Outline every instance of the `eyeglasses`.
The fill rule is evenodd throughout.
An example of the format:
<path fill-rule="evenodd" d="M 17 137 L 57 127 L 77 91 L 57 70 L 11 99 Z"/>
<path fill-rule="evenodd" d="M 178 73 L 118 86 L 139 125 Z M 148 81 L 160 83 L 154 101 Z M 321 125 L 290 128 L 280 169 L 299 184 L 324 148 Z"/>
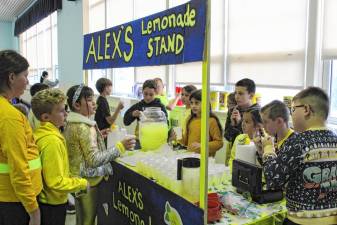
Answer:
<path fill-rule="evenodd" d="M 296 108 L 304 107 L 306 105 L 301 104 L 303 105 L 292 106 L 291 110 L 291 114 L 295 112 Z"/>

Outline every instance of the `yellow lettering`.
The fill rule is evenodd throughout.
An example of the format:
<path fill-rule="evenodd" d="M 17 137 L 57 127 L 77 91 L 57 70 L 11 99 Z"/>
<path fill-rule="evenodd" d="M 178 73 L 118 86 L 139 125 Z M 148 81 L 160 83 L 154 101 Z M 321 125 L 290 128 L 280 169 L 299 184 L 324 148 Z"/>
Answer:
<path fill-rule="evenodd" d="M 161 38 L 162 37 L 158 36 L 154 38 L 154 40 L 156 43 L 156 51 L 155 55 L 158 56 L 159 46 L 159 42 Z"/>
<path fill-rule="evenodd" d="M 153 45 L 152 47 L 153 38 L 150 38 L 148 42 L 148 49 L 149 51 L 147 53 L 147 57 L 150 58 L 152 57 L 153 53 Z"/>
<path fill-rule="evenodd" d="M 161 31 L 160 24 L 160 18 L 157 18 L 153 20 L 153 31 Z"/>
<path fill-rule="evenodd" d="M 195 19 L 196 13 L 195 9 L 192 9 L 190 15 L 190 19 L 189 24 L 191 27 L 195 26 Z"/>
<path fill-rule="evenodd" d="M 167 41 L 168 48 L 167 48 L 169 52 L 174 52 L 175 44 L 175 34 L 173 34 L 172 37 L 169 35 L 168 36 L 168 43 Z"/>
<path fill-rule="evenodd" d="M 131 59 L 133 55 L 134 49 L 134 45 L 133 41 L 128 35 L 129 33 L 132 34 L 133 30 L 131 26 L 129 26 L 126 28 L 125 35 L 125 43 L 130 45 L 130 51 L 128 55 L 125 50 L 123 53 L 125 62 L 129 62 Z"/>
<path fill-rule="evenodd" d="M 184 47 L 184 38 L 181 34 L 177 34 L 176 37 L 175 53 L 176 55 L 180 54 Z"/>
<path fill-rule="evenodd" d="M 163 30 L 167 28 L 168 24 L 168 18 L 169 17 L 165 16 L 162 18 L 161 25 L 161 29 L 163 29 Z"/>
<path fill-rule="evenodd" d="M 121 30 L 119 30 L 117 38 L 115 32 L 113 32 L 114 48 L 113 54 L 112 55 L 112 59 L 116 58 L 115 57 L 116 50 L 118 53 L 119 57 L 122 57 L 122 55 L 119 45 L 119 43 L 121 35 Z"/>
<path fill-rule="evenodd" d="M 183 29 L 184 26 L 183 17 L 180 13 L 177 17 L 177 23 L 178 27 L 182 27 Z"/>
<path fill-rule="evenodd" d="M 105 59 L 110 59 L 110 55 L 107 54 L 107 51 L 110 47 L 109 39 L 110 35 L 110 32 L 107 32 L 105 35 Z"/>
<path fill-rule="evenodd" d="M 164 50 L 164 53 L 167 53 L 166 43 L 165 42 L 165 38 L 163 38 L 165 37 L 161 38 L 160 53 L 161 55 Z"/>
<path fill-rule="evenodd" d="M 98 35 L 98 51 L 97 56 L 98 54 L 97 58 L 99 62 L 100 61 L 103 60 L 103 56 L 101 54 L 100 56 L 101 42 L 101 37 L 102 36 Z"/>
<path fill-rule="evenodd" d="M 89 58 L 92 54 L 93 55 L 95 63 L 97 63 L 97 59 L 96 55 L 95 48 L 94 36 L 92 34 L 91 41 L 88 53 L 87 52 L 86 63 L 88 63 Z"/>
<path fill-rule="evenodd" d="M 169 27 L 171 27 L 175 28 L 176 26 L 176 15 L 175 14 L 171 14 L 169 17 Z"/>
<path fill-rule="evenodd" d="M 147 33 L 147 29 L 144 30 L 144 21 L 143 19 L 141 23 L 142 31 L 142 35 L 146 35 Z"/>
<path fill-rule="evenodd" d="M 189 16 L 190 6 L 191 5 L 187 4 L 186 9 L 186 11 L 184 15 L 184 22 L 185 26 L 188 26 L 189 22 Z"/>

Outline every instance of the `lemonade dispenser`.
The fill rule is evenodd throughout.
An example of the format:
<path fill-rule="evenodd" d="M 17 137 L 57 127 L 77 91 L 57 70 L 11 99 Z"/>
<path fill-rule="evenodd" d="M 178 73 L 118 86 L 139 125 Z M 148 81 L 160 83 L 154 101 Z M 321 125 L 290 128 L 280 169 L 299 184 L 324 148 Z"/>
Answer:
<path fill-rule="evenodd" d="M 168 128 L 167 119 L 165 114 L 160 107 L 147 107 L 142 113 L 140 118 L 139 129 L 139 137 L 142 151 L 147 151 L 156 150 L 160 148 L 163 144 L 167 143 L 168 133 Z"/>

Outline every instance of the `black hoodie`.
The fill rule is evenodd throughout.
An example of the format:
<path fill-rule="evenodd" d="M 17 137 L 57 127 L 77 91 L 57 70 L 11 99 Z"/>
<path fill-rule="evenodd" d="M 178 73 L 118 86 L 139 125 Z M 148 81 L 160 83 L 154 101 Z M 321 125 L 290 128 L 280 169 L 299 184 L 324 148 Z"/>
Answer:
<path fill-rule="evenodd" d="M 125 114 L 124 117 L 123 122 L 124 120 L 124 125 L 128 126 L 133 122 L 136 120 L 139 121 L 139 118 L 134 117 L 132 114 L 135 110 L 143 111 L 146 109 L 144 108 L 153 107 L 160 107 L 163 112 L 164 112 L 167 119 L 168 119 L 168 115 L 165 107 L 160 101 L 159 99 L 155 98 L 152 102 L 148 103 L 147 103 L 143 100 L 135 104 L 128 109 Z M 138 127 L 137 125 L 135 133 L 138 138 Z"/>

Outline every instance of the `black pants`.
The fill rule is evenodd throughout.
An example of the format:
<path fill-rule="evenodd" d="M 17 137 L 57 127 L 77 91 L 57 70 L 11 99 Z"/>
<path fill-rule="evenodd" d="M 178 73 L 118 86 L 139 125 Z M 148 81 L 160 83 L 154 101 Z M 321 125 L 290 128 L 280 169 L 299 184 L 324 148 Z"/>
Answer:
<path fill-rule="evenodd" d="M 286 218 L 283 223 L 283 225 L 300 225 L 291 221 L 287 218 Z"/>
<path fill-rule="evenodd" d="M 41 225 L 65 225 L 66 213 L 66 204 L 54 205 L 39 203 L 39 205 L 41 213 Z"/>
<path fill-rule="evenodd" d="M 21 203 L 17 202 L 0 202 L 0 225 L 28 225 L 29 223 L 30 218 L 28 214 Z"/>

